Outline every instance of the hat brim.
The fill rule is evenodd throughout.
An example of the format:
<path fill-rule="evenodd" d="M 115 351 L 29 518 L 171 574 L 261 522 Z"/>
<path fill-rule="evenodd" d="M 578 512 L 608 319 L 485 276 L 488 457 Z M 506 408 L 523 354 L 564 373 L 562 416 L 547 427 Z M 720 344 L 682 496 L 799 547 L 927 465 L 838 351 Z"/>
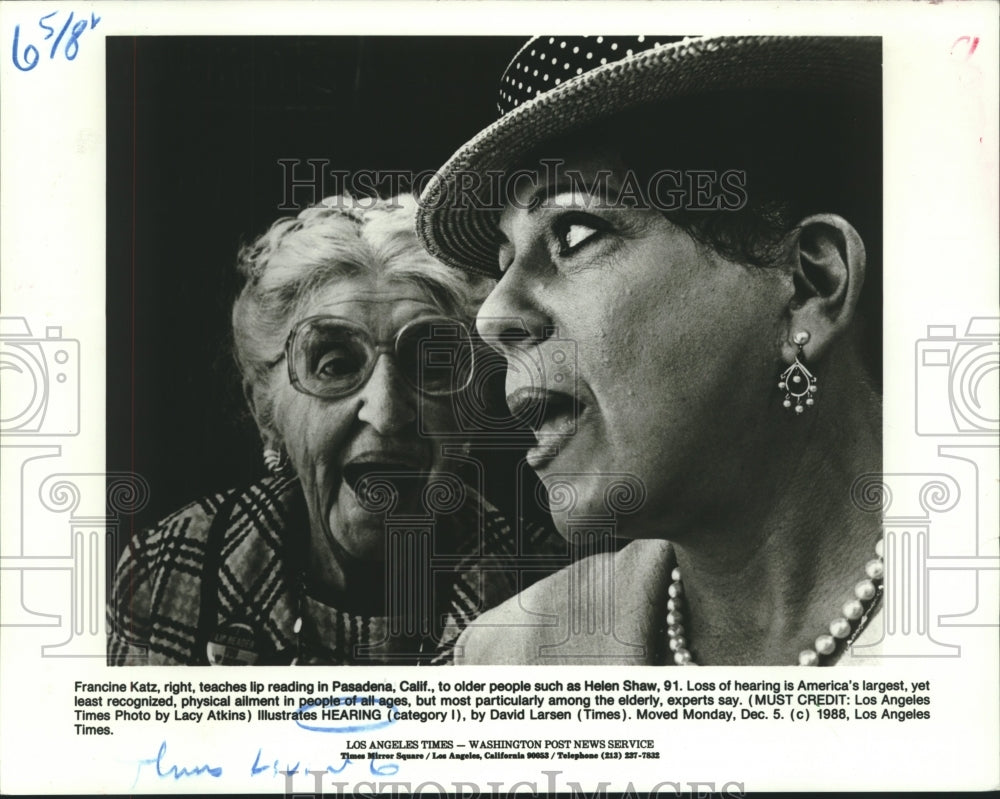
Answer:
<path fill-rule="evenodd" d="M 429 182 L 422 193 L 416 220 L 417 233 L 429 253 L 450 266 L 498 278 L 497 254 L 499 210 L 477 200 L 463 176 L 501 173 L 515 166 L 544 142 L 624 111 L 715 91 L 752 90 L 861 92 L 869 95 L 881 90 L 881 39 L 877 37 L 726 36 L 689 39 L 645 51 L 594 69 L 541 94 L 507 113 L 459 148 Z"/>

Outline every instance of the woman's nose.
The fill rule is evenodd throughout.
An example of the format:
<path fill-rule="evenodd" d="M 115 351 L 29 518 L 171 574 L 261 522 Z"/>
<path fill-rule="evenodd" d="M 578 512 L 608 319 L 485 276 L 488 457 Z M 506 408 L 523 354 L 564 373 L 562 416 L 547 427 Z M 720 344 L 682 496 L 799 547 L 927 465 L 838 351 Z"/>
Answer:
<path fill-rule="evenodd" d="M 481 338 L 490 346 L 502 354 L 509 348 L 542 341 L 549 335 L 546 331 L 552 329 L 552 323 L 536 301 L 521 271 L 513 265 L 502 277 L 483 303 L 477 315 L 476 326 Z"/>
<path fill-rule="evenodd" d="M 399 432 L 416 419 L 416 403 L 415 392 L 402 377 L 391 355 L 387 353 L 381 353 L 378 357 L 371 375 L 358 394 L 360 405 L 357 418 L 371 426 L 379 433 L 385 435 Z"/>

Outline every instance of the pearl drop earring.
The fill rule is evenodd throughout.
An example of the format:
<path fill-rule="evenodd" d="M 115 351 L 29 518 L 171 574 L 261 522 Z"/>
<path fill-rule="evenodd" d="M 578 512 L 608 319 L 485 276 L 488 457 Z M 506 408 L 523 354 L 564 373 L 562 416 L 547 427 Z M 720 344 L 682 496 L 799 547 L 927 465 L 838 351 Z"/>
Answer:
<path fill-rule="evenodd" d="M 798 347 L 798 352 L 793 363 L 780 375 L 778 388 L 784 391 L 783 407 L 793 409 L 796 414 L 802 414 L 806 407 L 813 406 L 815 402 L 814 397 L 817 391 L 817 378 L 808 370 L 803 362 L 803 347 L 810 340 L 810 335 L 806 330 L 795 333 L 792 340 Z"/>
<path fill-rule="evenodd" d="M 288 473 L 289 461 L 284 450 L 277 450 L 266 446 L 263 451 L 263 461 L 268 471 L 275 477 L 283 477 Z"/>

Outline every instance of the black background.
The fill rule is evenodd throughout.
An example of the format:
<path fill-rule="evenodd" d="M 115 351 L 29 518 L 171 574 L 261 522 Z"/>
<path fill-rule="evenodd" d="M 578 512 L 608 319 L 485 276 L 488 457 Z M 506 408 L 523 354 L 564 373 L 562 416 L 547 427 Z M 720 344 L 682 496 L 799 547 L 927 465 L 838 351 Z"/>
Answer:
<path fill-rule="evenodd" d="M 229 345 L 229 312 L 237 287 L 235 267 L 237 248 L 261 233 L 280 215 L 286 187 L 281 159 L 327 159 L 332 169 L 436 169 L 468 137 L 496 118 L 495 94 L 500 74 L 523 40 L 475 37 L 111 37 L 107 39 L 107 366 L 107 470 L 138 472 L 151 486 L 150 502 L 125 525 L 125 534 L 142 528 L 202 495 L 246 484 L 264 472 L 259 438 L 245 407 Z M 514 469 L 520 454 L 488 448 L 473 451 L 487 461 L 489 498 L 511 516 L 515 510 Z M 314 198 L 302 189 L 294 198 L 304 205 Z"/>

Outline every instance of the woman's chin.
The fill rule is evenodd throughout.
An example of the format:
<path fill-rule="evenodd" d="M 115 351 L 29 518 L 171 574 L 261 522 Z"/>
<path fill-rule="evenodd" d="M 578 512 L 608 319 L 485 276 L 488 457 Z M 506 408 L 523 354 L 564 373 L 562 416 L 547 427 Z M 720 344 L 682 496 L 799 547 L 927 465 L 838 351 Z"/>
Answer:
<path fill-rule="evenodd" d="M 392 514 L 412 514 L 410 498 L 382 490 L 376 487 L 359 497 L 346 482 L 341 482 L 336 501 L 329 510 L 328 517 L 330 532 L 338 544 L 352 557 L 362 560 L 384 561 L 388 541 L 389 527 L 387 520 Z"/>
<path fill-rule="evenodd" d="M 335 546 L 339 546 L 352 558 L 360 560 L 379 561 L 384 559 L 386 548 L 387 529 L 385 511 L 374 509 L 367 503 L 363 504 L 359 502 L 353 491 L 346 484 L 342 483 L 335 503 L 330 507 L 328 515 L 329 532 L 333 539 Z"/>
<path fill-rule="evenodd" d="M 657 529 L 646 531 L 645 521 L 649 516 L 649 503 L 644 482 L 636 475 L 625 473 L 603 473 L 595 471 L 587 473 L 543 475 L 541 482 L 547 493 L 549 510 L 554 526 L 563 537 L 569 539 L 582 533 L 575 532 L 581 529 L 580 518 L 607 520 L 608 526 L 603 530 L 597 525 L 598 533 L 630 538 L 663 537 Z M 595 527 L 584 525 L 585 535 L 593 534 Z"/>

